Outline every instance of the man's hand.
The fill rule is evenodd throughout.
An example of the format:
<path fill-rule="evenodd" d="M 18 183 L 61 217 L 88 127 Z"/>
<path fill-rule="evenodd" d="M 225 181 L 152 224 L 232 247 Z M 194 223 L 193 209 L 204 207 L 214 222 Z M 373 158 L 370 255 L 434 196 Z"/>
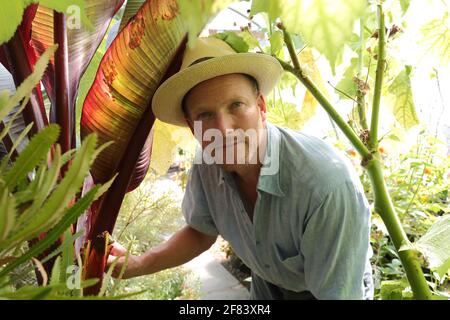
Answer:
<path fill-rule="evenodd" d="M 112 275 L 114 278 L 118 278 L 123 267 L 124 267 L 126 254 L 127 254 L 127 250 L 120 243 L 114 242 L 109 256 L 107 262 L 107 267 L 110 268 L 114 261 L 118 259 L 113 270 Z M 126 269 L 121 279 L 127 279 L 138 276 L 142 275 L 142 269 L 141 271 L 142 265 L 140 256 L 135 256 L 130 254 L 127 262 Z"/>

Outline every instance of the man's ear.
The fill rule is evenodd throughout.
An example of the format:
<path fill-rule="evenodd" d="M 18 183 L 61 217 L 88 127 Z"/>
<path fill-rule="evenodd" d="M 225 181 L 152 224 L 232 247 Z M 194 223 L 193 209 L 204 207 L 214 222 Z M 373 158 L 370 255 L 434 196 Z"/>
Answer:
<path fill-rule="evenodd" d="M 194 129 L 193 122 L 188 118 L 186 117 L 184 118 L 192 134 L 194 135 Z"/>
<path fill-rule="evenodd" d="M 257 98 L 257 104 L 259 108 L 262 119 L 264 122 L 266 119 L 266 114 L 267 112 L 265 99 L 263 95 L 263 94 L 260 93 Z"/>

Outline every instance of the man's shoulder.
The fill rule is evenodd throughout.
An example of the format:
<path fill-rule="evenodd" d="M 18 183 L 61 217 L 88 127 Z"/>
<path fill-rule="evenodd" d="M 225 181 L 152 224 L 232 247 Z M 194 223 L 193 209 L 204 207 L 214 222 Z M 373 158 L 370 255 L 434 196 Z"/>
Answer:
<path fill-rule="evenodd" d="M 305 187 L 324 190 L 337 187 L 343 183 L 349 182 L 354 183 L 360 183 L 356 173 L 349 160 L 344 157 L 344 155 L 327 142 L 317 137 L 290 129 L 279 127 L 275 127 L 279 130 L 281 138 L 280 149 L 280 164 L 285 172 L 284 177 L 293 182 L 300 182 Z"/>

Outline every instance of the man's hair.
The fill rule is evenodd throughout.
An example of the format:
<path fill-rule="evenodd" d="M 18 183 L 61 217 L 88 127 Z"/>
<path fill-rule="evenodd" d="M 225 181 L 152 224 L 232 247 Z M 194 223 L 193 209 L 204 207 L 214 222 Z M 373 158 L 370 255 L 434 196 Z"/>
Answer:
<path fill-rule="evenodd" d="M 259 86 L 257 81 L 253 76 L 246 74 L 242 73 L 241 75 L 243 75 L 250 83 L 254 92 L 256 97 L 259 95 Z M 188 91 L 183 98 L 182 101 L 181 106 L 182 104 L 182 109 L 183 113 L 186 118 L 189 118 L 189 115 L 187 111 L 186 104 L 186 97 L 188 96 L 192 89 Z"/>

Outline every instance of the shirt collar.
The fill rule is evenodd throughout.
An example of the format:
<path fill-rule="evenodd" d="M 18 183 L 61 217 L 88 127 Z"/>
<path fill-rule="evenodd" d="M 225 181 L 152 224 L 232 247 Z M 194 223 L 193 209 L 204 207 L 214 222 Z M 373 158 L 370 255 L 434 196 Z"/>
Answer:
<path fill-rule="evenodd" d="M 279 129 L 274 125 L 266 121 L 267 133 L 267 144 L 263 163 L 258 180 L 257 189 L 264 192 L 281 197 L 286 195 L 281 188 L 280 163 L 280 150 L 281 135 Z M 230 186 L 234 185 L 234 180 L 230 173 L 226 172 L 223 168 L 219 166 L 219 178 L 218 185 L 222 185 L 226 181 Z"/>

